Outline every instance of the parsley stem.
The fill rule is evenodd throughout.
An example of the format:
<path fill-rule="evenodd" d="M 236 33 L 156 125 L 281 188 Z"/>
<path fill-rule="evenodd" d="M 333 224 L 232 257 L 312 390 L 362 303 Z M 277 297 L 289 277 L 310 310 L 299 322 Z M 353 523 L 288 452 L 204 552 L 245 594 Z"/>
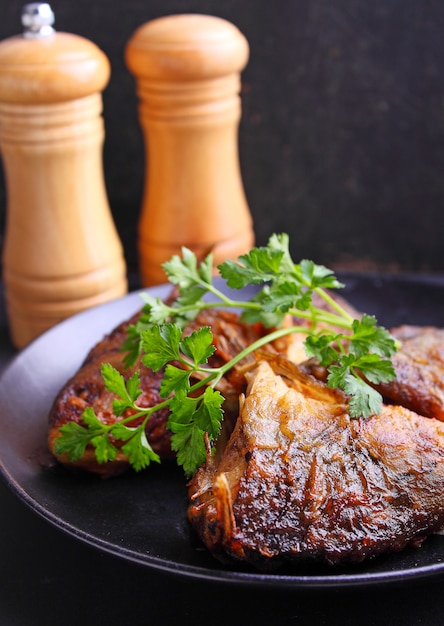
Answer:
<path fill-rule="evenodd" d="M 314 291 L 327 302 L 332 309 L 336 311 L 339 315 L 347 320 L 350 326 L 351 326 L 354 318 L 333 298 L 322 288 L 315 288 Z"/>
<path fill-rule="evenodd" d="M 314 307 L 307 311 L 301 311 L 297 309 L 291 309 L 288 311 L 291 316 L 297 318 L 313 321 L 312 327 L 320 322 L 335 326 L 347 329 L 351 329 L 351 321 L 342 317 L 319 308 Z"/>
<path fill-rule="evenodd" d="M 169 406 L 169 399 L 167 399 L 153 406 L 149 407 L 140 407 L 137 402 L 133 402 L 132 406 L 137 412 L 119 420 L 118 424 L 126 424 L 135 420 L 142 416 L 146 416 L 144 422 L 145 423 L 150 416 L 155 412 Z M 115 424 L 111 424 L 108 428 L 111 430 Z"/>
<path fill-rule="evenodd" d="M 224 375 L 238 363 L 246 357 L 267 344 L 270 343 L 287 335 L 299 332 L 307 333 L 307 329 L 301 326 L 292 326 L 278 329 L 256 340 L 234 356 L 226 363 L 218 368 L 199 368 L 199 371 L 210 374 L 217 373 L 221 377 Z"/>
<path fill-rule="evenodd" d="M 353 318 L 329 296 L 324 291 L 322 296 L 338 313 L 333 313 L 317 307 L 313 307 L 306 311 L 294 308 L 290 309 L 288 312 L 292 317 L 300 319 L 321 322 L 347 329 L 351 329 L 351 325 Z M 212 308 L 221 308 L 221 301 L 215 301 L 213 302 L 202 301 L 189 305 L 184 305 L 178 308 L 172 307 L 170 309 L 172 317 L 177 316 L 190 311 L 201 311 Z M 224 296 L 221 300 L 226 308 L 232 308 L 259 312 L 264 309 L 260 303 L 248 301 L 236 301 Z M 218 295 L 216 290 L 212 290 L 213 295 Z"/>
<path fill-rule="evenodd" d="M 215 287 L 213 283 L 202 283 L 206 286 L 207 290 L 217 297 L 222 302 L 228 306 L 234 306 L 235 302 L 225 294 L 221 291 Z M 215 302 L 216 306 L 219 304 L 220 307 L 220 304 Z"/>

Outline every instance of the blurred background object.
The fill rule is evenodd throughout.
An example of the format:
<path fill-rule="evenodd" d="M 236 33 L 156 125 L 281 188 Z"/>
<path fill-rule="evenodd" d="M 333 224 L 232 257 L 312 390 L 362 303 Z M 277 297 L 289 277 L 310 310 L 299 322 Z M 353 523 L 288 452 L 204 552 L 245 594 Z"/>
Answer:
<path fill-rule="evenodd" d="M 55 324 L 74 314 L 125 295 L 127 291 L 127 278 L 122 246 L 112 218 L 105 187 L 102 160 L 104 125 L 102 117 L 102 91 L 109 80 L 110 70 L 108 58 L 93 42 L 79 35 L 53 30 L 54 15 L 48 3 L 29 3 L 24 6 L 21 18 L 23 32 L 17 23 L 17 34 L 0 41 L 0 147 L 6 182 L 6 227 L 3 238 L 2 261 L 3 279 L 12 340 L 17 347 L 22 347 Z"/>
<path fill-rule="evenodd" d="M 239 163 L 238 130 L 241 114 L 241 72 L 246 66 L 249 54 L 248 41 L 232 23 L 217 17 L 199 14 L 175 14 L 148 21 L 137 29 L 125 48 L 126 63 L 136 82 L 139 119 L 145 142 L 145 182 L 138 232 L 139 267 L 142 285 L 149 286 L 165 282 L 165 274 L 162 265 L 174 255 L 181 255 L 183 245 L 192 250 L 201 262 L 211 252 L 214 272 L 220 263 L 249 252 L 254 244 L 253 225 L 243 186 Z"/>
<path fill-rule="evenodd" d="M 331 3 L 327 0 L 280 0 L 274 4 L 264 0 L 124 0 L 110 2 L 103 0 L 55 0 L 50 3 L 57 17 L 57 29 L 77 33 L 95 42 L 110 59 L 112 74 L 104 95 L 105 140 L 104 169 L 111 208 L 124 247 L 129 271 L 137 271 L 137 228 L 145 173 L 143 140 L 138 120 L 134 80 L 124 63 L 124 47 L 138 26 L 149 20 L 174 13 L 205 13 L 228 19 L 245 35 L 250 47 L 250 58 L 242 77 L 242 118 L 239 131 L 240 160 L 245 191 L 254 222 L 257 243 L 264 244 L 272 232 L 289 232 L 294 260 L 308 258 L 334 268 L 395 271 L 444 271 L 441 238 L 444 224 L 444 69 L 444 4 L 436 0 L 421 3 L 410 0 L 380 0 Z M 0 39 L 16 33 L 22 2 L 9 0 L 2 9 Z M 4 184 L 0 186 L 0 207 L 4 220 Z"/>

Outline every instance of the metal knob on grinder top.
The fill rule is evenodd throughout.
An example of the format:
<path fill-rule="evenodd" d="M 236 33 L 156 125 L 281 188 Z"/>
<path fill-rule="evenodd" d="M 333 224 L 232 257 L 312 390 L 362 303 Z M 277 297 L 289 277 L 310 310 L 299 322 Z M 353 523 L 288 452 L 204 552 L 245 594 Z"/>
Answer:
<path fill-rule="evenodd" d="M 23 35 L 26 38 L 36 38 L 49 36 L 55 32 L 53 26 L 55 19 L 55 17 L 51 7 L 48 3 L 29 3 L 24 6 L 21 15 L 21 21 L 24 28 Z"/>

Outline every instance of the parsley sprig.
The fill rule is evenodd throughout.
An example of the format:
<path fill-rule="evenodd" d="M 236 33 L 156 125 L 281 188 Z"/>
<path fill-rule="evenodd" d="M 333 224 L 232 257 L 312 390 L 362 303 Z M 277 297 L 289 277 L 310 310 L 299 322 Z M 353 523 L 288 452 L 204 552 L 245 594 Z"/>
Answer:
<path fill-rule="evenodd" d="M 199 264 L 194 254 L 187 248 L 182 248 L 182 256 L 175 255 L 163 266 L 170 282 L 177 287 L 177 298 L 170 304 L 148 293 L 141 294 L 145 302 L 139 321 L 128 328 L 128 336 L 123 346 L 126 366 L 133 365 L 140 356 L 144 365 L 155 371 L 164 370 L 160 391 L 163 401 L 150 408 L 140 407 L 136 402 L 141 393 L 139 372 L 126 381 L 123 376 L 108 364 L 103 364 L 102 371 L 106 388 L 118 396 L 112 406 L 116 416 L 127 415 L 114 424 L 105 425 L 95 415 L 91 407 L 83 413 L 83 424 L 68 423 L 61 428 L 55 452 L 69 454 L 72 459 L 80 458 L 89 443 L 94 447 L 97 459 L 100 463 L 115 459 L 118 452 L 117 441 L 124 442 L 120 448 L 136 471 L 145 468 L 153 461 L 159 461 L 145 435 L 147 421 L 155 411 L 168 407 L 172 447 L 186 475 L 190 477 L 205 460 L 207 444 L 213 445 L 221 430 L 223 397 L 216 388 L 223 376 L 246 356 L 268 343 L 291 333 L 301 332 L 306 335 L 305 346 L 308 357 L 314 357 L 328 370 L 327 385 L 342 389 L 349 397 L 349 412 L 352 417 L 367 417 L 380 411 L 383 399 L 372 385 L 391 380 L 396 376 L 390 358 L 396 351 L 396 343 L 387 330 L 377 325 L 376 317 L 366 314 L 356 320 L 331 295 L 331 290 L 343 287 L 331 270 L 306 259 L 295 265 L 290 255 L 288 235 L 272 235 L 266 247 L 254 248 L 235 262 L 228 260 L 217 267 L 230 290 L 241 290 L 250 285 L 257 286 L 254 295 L 247 300 L 235 299 L 217 287 L 214 280 L 212 254 Z M 182 334 L 184 327 L 202 311 L 214 307 L 234 308 L 241 312 L 241 319 L 248 323 L 261 322 L 270 332 L 243 350 L 230 361 L 219 367 L 210 367 L 208 363 L 215 350 L 211 329 L 205 326 L 187 335 Z M 288 314 L 295 318 L 294 326 L 282 325 Z M 314 304 L 314 294 L 325 303 L 322 307 Z M 131 422 L 137 419 L 139 425 L 131 427 Z"/>

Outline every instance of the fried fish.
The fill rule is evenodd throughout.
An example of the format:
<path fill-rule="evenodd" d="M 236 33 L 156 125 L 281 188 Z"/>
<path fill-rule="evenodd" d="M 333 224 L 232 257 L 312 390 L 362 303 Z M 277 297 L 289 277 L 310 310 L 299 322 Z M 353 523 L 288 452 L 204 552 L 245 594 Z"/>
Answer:
<path fill-rule="evenodd" d="M 348 415 L 346 398 L 281 357 L 271 360 L 261 360 L 248 375 L 249 384 L 235 429 L 225 449 L 215 459 L 210 456 L 190 481 L 188 518 L 207 549 L 221 561 L 242 561 L 261 569 L 275 569 L 286 562 L 310 561 L 332 564 L 362 561 L 384 553 L 398 551 L 409 545 L 418 545 L 430 534 L 439 530 L 444 525 L 444 424 L 433 418 L 425 418 L 404 407 L 384 405 L 381 413 L 370 418 L 352 418 Z"/>

